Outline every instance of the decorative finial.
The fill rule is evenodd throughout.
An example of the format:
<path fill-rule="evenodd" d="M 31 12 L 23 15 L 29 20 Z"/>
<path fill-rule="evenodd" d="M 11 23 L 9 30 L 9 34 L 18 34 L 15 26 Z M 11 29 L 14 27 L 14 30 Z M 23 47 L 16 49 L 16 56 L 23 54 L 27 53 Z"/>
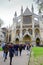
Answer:
<path fill-rule="evenodd" d="M 32 12 L 34 12 L 34 8 L 32 3 Z"/>
<path fill-rule="evenodd" d="M 23 6 L 21 6 L 21 14 L 23 14 Z"/>
<path fill-rule="evenodd" d="M 15 15 L 14 15 L 16 18 L 17 14 L 15 10 Z"/>

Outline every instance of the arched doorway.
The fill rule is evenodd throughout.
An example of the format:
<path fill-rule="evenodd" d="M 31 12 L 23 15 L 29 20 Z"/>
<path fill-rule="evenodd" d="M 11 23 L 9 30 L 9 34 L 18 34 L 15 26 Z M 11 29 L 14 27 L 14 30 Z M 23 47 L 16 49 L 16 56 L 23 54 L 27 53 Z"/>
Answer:
<path fill-rule="evenodd" d="M 19 44 L 19 40 L 20 39 L 16 38 L 15 43 L 18 44 Z"/>
<path fill-rule="evenodd" d="M 40 44 L 40 38 L 36 38 L 36 46 L 39 46 Z"/>
<path fill-rule="evenodd" d="M 23 42 L 26 43 L 30 43 L 31 42 L 31 38 L 28 34 L 23 37 Z"/>

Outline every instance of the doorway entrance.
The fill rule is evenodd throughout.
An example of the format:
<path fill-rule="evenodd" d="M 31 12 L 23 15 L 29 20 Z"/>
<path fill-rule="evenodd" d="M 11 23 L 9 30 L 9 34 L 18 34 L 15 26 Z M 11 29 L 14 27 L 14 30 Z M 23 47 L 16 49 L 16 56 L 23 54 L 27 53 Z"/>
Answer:
<path fill-rule="evenodd" d="M 39 46 L 40 44 L 40 38 L 36 38 L 36 46 Z"/>
<path fill-rule="evenodd" d="M 23 37 L 23 42 L 26 43 L 30 43 L 31 42 L 31 38 L 28 34 Z"/>

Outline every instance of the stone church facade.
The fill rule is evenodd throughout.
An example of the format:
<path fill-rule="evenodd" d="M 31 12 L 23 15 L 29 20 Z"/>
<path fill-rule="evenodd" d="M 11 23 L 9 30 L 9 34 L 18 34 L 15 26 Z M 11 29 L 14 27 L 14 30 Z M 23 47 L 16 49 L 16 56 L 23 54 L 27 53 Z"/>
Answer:
<path fill-rule="evenodd" d="M 11 38 L 10 41 L 14 43 L 24 44 L 29 42 L 30 43 L 34 45 L 36 45 L 36 43 L 38 40 L 40 44 L 43 44 L 43 15 L 41 15 L 40 11 L 38 15 L 37 16 L 34 12 L 34 8 L 32 4 L 31 12 L 28 7 L 24 10 L 26 11 L 23 11 L 23 7 L 21 7 L 21 13 L 18 17 L 16 11 L 13 19 L 13 25 L 11 26 L 11 30 L 10 34 Z"/>

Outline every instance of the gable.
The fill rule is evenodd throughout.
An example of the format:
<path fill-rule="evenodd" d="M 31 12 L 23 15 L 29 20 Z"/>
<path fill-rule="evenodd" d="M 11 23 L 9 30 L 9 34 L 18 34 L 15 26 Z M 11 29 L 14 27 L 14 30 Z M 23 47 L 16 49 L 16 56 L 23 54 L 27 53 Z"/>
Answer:
<path fill-rule="evenodd" d="M 23 15 L 27 16 L 25 15 L 32 15 L 32 12 L 27 8 L 29 7 L 27 7 L 23 14 Z"/>

